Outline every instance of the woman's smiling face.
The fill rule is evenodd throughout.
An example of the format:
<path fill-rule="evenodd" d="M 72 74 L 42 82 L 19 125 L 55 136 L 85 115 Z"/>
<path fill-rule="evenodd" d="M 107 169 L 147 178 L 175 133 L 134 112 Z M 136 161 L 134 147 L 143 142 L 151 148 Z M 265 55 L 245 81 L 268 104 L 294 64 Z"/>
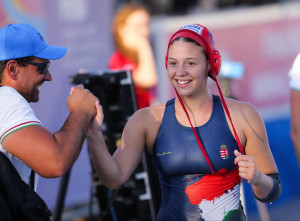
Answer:
<path fill-rule="evenodd" d="M 200 89 L 207 88 L 207 82 L 208 72 L 210 68 L 210 64 L 206 57 L 203 49 L 198 45 L 194 43 L 180 39 L 174 41 L 170 46 L 168 52 L 167 68 L 168 76 L 172 84 L 180 95 L 186 96 L 190 96 Z"/>

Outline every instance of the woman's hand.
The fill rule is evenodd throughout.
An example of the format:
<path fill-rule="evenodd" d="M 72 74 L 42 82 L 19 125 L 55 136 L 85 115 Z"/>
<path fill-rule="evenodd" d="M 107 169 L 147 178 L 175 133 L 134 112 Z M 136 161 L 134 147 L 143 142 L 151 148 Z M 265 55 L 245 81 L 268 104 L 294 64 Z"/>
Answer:
<path fill-rule="evenodd" d="M 260 172 L 257 168 L 256 161 L 254 157 L 247 155 L 242 155 L 239 151 L 235 150 L 234 153 L 236 157 L 234 161 L 234 163 L 238 165 L 239 169 L 239 176 L 242 178 L 246 179 L 248 183 L 255 185 L 257 185 L 260 183 L 263 176 L 262 172 Z"/>
<path fill-rule="evenodd" d="M 103 109 L 98 100 L 97 102 L 96 100 L 95 105 L 96 110 L 96 114 L 91 120 L 88 128 L 87 135 L 88 136 L 92 136 L 102 132 L 102 128 L 104 116 L 103 113 Z"/>

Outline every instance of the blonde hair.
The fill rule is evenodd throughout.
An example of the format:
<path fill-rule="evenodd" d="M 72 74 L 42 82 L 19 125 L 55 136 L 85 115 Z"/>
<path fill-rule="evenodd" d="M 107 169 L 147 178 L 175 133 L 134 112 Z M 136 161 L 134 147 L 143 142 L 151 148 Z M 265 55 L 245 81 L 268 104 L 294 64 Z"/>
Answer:
<path fill-rule="evenodd" d="M 123 26 L 124 26 L 127 20 L 130 16 L 132 14 L 137 11 L 141 11 L 141 10 L 146 12 L 149 13 L 148 9 L 146 7 L 139 4 L 127 4 L 119 9 L 116 13 L 113 20 L 112 27 L 112 31 L 114 38 L 115 44 L 115 48 L 127 57 L 134 62 L 138 64 L 138 61 L 137 52 L 132 50 L 125 47 L 123 42 L 122 41 L 121 34 L 119 33 L 119 29 Z"/>

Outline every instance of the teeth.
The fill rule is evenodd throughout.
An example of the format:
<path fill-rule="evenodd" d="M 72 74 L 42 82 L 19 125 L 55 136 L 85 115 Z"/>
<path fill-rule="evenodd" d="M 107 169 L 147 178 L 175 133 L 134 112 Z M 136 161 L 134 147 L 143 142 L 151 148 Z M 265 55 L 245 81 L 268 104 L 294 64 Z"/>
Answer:
<path fill-rule="evenodd" d="M 189 83 L 191 81 L 187 81 L 179 80 L 178 81 L 177 80 L 178 84 L 183 85 Z"/>

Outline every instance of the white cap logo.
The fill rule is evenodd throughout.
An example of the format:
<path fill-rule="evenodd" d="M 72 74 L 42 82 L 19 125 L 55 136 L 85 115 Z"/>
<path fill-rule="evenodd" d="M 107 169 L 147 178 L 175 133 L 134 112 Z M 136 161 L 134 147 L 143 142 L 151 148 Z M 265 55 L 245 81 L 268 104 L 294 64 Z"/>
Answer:
<path fill-rule="evenodd" d="M 202 32 L 204 28 L 194 24 L 192 25 L 186 25 L 180 28 L 180 30 L 185 29 L 190 30 L 197 33 L 197 34 L 202 35 Z"/>

